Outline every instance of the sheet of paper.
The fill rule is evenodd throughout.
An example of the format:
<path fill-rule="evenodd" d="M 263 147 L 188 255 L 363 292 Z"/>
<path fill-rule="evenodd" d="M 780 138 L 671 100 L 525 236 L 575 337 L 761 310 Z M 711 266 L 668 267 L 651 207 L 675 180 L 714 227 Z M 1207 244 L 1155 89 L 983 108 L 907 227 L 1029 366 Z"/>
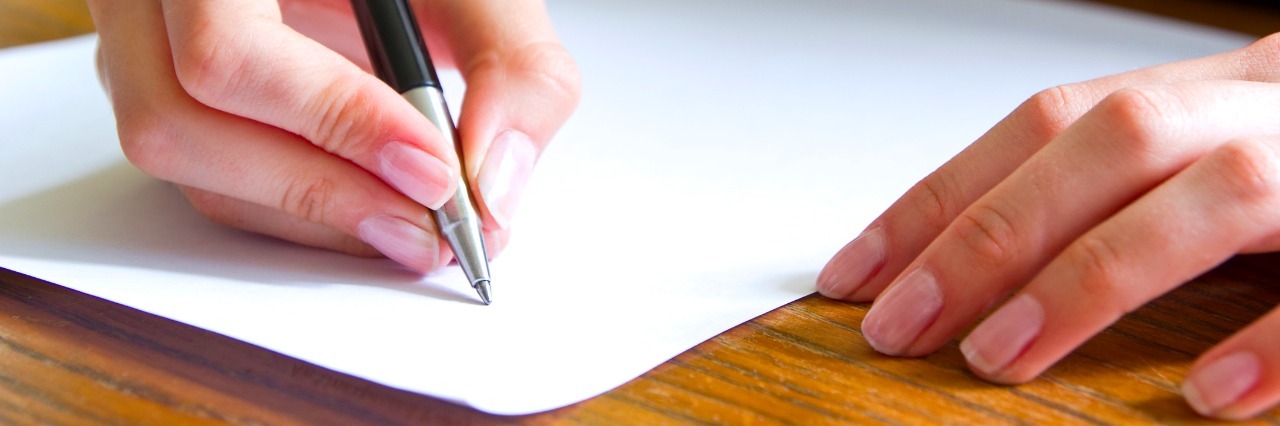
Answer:
<path fill-rule="evenodd" d="M 298 246 L 214 225 L 197 216 L 171 185 L 146 177 L 127 163 L 119 152 L 111 113 L 92 71 L 93 38 L 0 51 L 0 265 L 349 374 L 502 414 L 530 413 L 574 403 L 615 387 L 719 332 L 809 293 L 824 261 L 907 188 L 967 144 L 1033 92 L 1049 86 L 1240 47 L 1244 37 L 1072 3 L 1014 0 L 641 1 L 560 0 L 549 4 L 560 35 L 581 64 L 586 90 L 578 112 L 546 153 L 523 201 L 509 248 L 493 265 L 495 305 L 482 307 L 455 268 L 421 278 L 385 260 L 358 259 Z M 463 87 L 453 75 L 446 90 L 457 107 Z"/>

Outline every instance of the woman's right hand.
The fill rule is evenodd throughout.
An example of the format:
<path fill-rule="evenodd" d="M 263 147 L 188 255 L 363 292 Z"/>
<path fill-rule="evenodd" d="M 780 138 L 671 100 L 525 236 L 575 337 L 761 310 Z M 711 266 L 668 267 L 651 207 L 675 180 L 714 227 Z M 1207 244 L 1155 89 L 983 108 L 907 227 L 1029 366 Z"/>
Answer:
<path fill-rule="evenodd" d="M 441 206 L 455 190 L 461 165 L 454 150 L 419 112 L 358 64 L 368 64 L 349 4 L 339 0 L 293 1 L 281 5 L 272 0 L 230 0 L 214 2 L 176 0 L 98 1 L 88 2 L 100 34 L 99 73 L 114 107 L 122 147 L 130 161 L 149 174 L 176 183 L 197 210 L 214 221 L 308 245 L 368 256 L 381 253 L 417 271 L 431 271 L 452 258 L 429 217 L 427 209 Z M 505 245 L 514 206 L 539 154 L 575 107 L 581 90 L 576 66 L 558 42 L 542 3 L 529 1 L 439 0 L 414 4 L 424 27 L 438 30 L 424 35 L 438 64 L 459 64 L 468 89 L 459 119 L 459 130 L 491 257 Z"/>

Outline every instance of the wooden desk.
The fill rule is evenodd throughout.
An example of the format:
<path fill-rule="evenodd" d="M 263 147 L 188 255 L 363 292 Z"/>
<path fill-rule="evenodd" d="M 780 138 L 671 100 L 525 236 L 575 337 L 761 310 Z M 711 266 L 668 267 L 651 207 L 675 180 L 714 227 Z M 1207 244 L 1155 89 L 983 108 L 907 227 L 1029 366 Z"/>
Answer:
<path fill-rule="evenodd" d="M 548 413 L 516 418 L 492 416 L 430 398 L 392 389 L 303 363 L 262 349 L 0 269 L 0 423 L 122 423 L 126 424 L 225 423 L 267 424 L 322 423 L 526 422 L 531 423 L 926 423 L 1109 423 L 1132 422 L 1191 423 L 1204 421 L 1185 407 L 1177 387 L 1195 356 L 1280 302 L 1280 255 L 1240 257 L 1125 318 L 1032 383 L 1016 387 L 994 386 L 970 375 L 955 344 L 921 360 L 880 357 L 868 347 L 857 329 L 868 306 L 835 303 L 813 295 L 750 321 L 692 349 L 639 378 L 600 397 Z M 0 5 L 0 47 L 88 32 L 92 26 L 82 5 L 73 0 L 1 0 Z M 1280 10 L 1243 2 L 1196 0 L 1108 0 L 1104 1 L 1261 35 L 1280 30 Z M 1259 423 L 1280 423 L 1279 409 L 1258 418 Z"/>

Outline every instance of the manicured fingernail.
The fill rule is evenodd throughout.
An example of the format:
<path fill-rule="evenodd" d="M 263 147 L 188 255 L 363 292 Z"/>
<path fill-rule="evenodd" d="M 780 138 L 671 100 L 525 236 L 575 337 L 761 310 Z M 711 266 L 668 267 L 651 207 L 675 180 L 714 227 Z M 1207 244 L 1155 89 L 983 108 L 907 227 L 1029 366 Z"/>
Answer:
<path fill-rule="evenodd" d="M 878 226 L 868 230 L 842 248 L 826 265 L 817 280 L 818 291 L 824 296 L 837 299 L 848 297 L 865 284 L 865 282 L 883 266 L 885 259 L 884 231 Z"/>
<path fill-rule="evenodd" d="M 1044 320 L 1044 314 L 1042 306 L 1037 300 L 1029 295 L 1023 294 L 1013 298 L 976 328 L 959 346 L 970 366 L 986 374 L 993 375 L 1007 366 L 1023 352 L 1041 332 Z"/>
<path fill-rule="evenodd" d="M 531 174 L 537 153 L 534 143 L 523 132 L 508 130 L 498 135 L 490 146 L 478 175 L 477 183 L 480 195 L 497 225 L 503 228 L 507 227 L 520 197 Z"/>
<path fill-rule="evenodd" d="M 863 321 L 862 328 L 865 337 L 870 345 L 879 352 L 890 355 L 902 355 L 923 331 L 928 326 L 936 319 L 942 307 L 942 296 L 936 280 L 931 273 L 923 268 L 918 268 L 908 274 L 897 284 L 892 286 L 880 299 L 875 302 Z"/>
<path fill-rule="evenodd" d="M 431 209 L 438 209 L 452 196 L 457 184 L 457 174 L 443 161 L 414 146 L 400 142 L 391 142 L 381 149 L 379 156 L 382 175 L 392 186 L 413 200 Z"/>
<path fill-rule="evenodd" d="M 437 268 L 440 262 L 439 242 L 435 236 L 405 220 L 390 216 L 373 216 L 362 221 L 357 227 L 358 236 L 390 259 L 421 272 L 428 272 Z"/>
<path fill-rule="evenodd" d="M 1193 409 L 1202 415 L 1209 416 L 1218 415 L 1223 409 L 1236 402 L 1257 384 L 1261 371 L 1261 360 L 1253 352 L 1241 351 L 1220 358 L 1192 372 L 1182 386 L 1184 396 Z"/>

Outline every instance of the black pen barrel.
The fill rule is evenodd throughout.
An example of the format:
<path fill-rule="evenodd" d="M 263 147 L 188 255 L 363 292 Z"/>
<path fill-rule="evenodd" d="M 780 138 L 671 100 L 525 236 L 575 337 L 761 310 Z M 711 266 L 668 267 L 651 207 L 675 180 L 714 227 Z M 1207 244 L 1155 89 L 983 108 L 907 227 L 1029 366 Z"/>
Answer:
<path fill-rule="evenodd" d="M 414 88 L 424 86 L 441 87 L 412 11 L 406 0 L 352 0 L 351 3 L 367 50 L 374 70 L 379 77 L 398 92 L 402 93 Z"/>

